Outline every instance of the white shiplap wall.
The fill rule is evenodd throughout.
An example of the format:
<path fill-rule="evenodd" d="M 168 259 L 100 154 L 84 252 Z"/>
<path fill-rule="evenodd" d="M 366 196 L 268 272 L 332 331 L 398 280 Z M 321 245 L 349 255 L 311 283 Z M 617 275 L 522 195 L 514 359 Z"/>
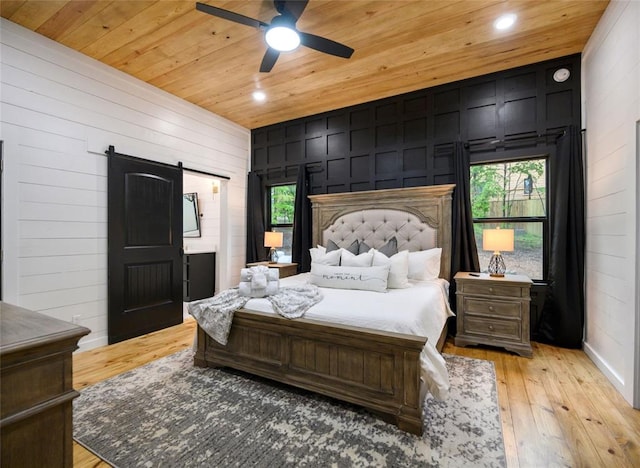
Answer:
<path fill-rule="evenodd" d="M 107 159 L 103 151 L 113 144 L 117 152 L 171 164 L 181 162 L 188 168 L 230 176 L 230 181 L 223 184 L 218 214 L 224 221 L 219 234 L 218 263 L 222 287 L 238 282 L 237 273 L 244 264 L 246 185 L 250 146 L 250 131 L 1 18 L 0 137 L 4 142 L 4 160 L 2 213 L 3 273 L 3 300 L 68 321 L 79 315 L 78 323 L 91 329 L 92 333 L 81 340 L 81 350 L 107 344 Z"/>
<path fill-rule="evenodd" d="M 636 304 L 637 289 L 636 266 L 638 255 L 636 248 L 637 184 L 638 186 L 636 124 L 640 119 L 640 1 L 611 1 L 583 52 L 582 65 L 583 87 L 583 123 L 586 131 L 587 217 L 586 303 L 585 351 L 623 395 L 628 402 L 632 404 L 637 370 L 639 344 L 637 334 L 639 314 Z"/>

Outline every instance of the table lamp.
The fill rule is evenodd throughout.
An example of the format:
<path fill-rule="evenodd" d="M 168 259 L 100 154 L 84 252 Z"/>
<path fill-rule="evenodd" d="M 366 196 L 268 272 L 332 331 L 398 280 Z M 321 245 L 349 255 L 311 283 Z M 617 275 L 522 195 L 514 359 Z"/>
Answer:
<path fill-rule="evenodd" d="M 264 232 L 264 246 L 270 248 L 270 263 L 277 263 L 278 257 L 277 253 L 276 248 L 283 246 L 283 232 L 275 232 Z"/>
<path fill-rule="evenodd" d="M 495 229 L 489 229 L 483 230 L 483 250 L 494 252 L 490 260 L 487 270 L 492 277 L 503 277 L 506 271 L 506 267 L 500 251 L 514 251 L 514 229 L 500 229 L 499 227 Z"/>

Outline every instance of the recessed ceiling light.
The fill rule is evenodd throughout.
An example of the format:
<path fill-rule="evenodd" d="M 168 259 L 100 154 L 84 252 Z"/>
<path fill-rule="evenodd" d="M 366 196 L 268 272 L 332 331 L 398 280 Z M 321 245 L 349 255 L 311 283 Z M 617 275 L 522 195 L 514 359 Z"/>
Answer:
<path fill-rule="evenodd" d="M 257 90 L 252 93 L 253 99 L 256 101 L 261 102 L 265 101 L 266 97 L 266 95 L 263 91 Z"/>
<path fill-rule="evenodd" d="M 515 14 L 506 14 L 499 17 L 494 23 L 494 27 L 499 30 L 503 30 L 507 29 L 511 27 L 515 24 L 517 17 Z"/>

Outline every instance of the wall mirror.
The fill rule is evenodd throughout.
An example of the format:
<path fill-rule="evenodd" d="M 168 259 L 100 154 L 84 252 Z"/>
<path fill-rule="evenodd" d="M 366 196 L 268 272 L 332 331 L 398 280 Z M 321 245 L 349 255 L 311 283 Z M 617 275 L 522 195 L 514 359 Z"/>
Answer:
<path fill-rule="evenodd" d="M 187 193 L 183 195 L 183 237 L 188 237 L 192 238 L 197 237 L 201 237 L 200 224 L 200 217 L 199 213 L 197 192 L 192 193 Z"/>

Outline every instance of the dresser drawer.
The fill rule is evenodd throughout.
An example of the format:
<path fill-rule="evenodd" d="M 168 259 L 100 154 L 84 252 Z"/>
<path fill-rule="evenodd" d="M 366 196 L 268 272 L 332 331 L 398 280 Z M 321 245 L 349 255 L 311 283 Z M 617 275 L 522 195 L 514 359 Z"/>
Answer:
<path fill-rule="evenodd" d="M 485 317 L 465 316 L 463 326 L 465 334 L 474 335 L 480 335 L 498 340 L 505 339 L 521 341 L 521 322 L 513 320 L 490 319 Z"/>
<path fill-rule="evenodd" d="M 521 316 L 521 302 L 493 301 L 488 301 L 484 299 L 477 299 L 465 296 L 463 306 L 465 315 L 468 314 L 474 314 L 495 316 L 513 318 L 519 319 Z"/>
<path fill-rule="evenodd" d="M 527 297 L 529 293 L 526 288 L 514 285 L 488 284 L 477 282 L 465 282 L 461 292 L 465 294 L 473 294 L 495 296 L 522 297 Z"/>
<path fill-rule="evenodd" d="M 71 356 L 70 355 L 56 354 L 42 358 L 29 360 L 3 369 L 0 384 L 0 390 L 2 401 L 0 415 L 2 419 L 48 401 L 72 389 L 71 384 Z"/>

